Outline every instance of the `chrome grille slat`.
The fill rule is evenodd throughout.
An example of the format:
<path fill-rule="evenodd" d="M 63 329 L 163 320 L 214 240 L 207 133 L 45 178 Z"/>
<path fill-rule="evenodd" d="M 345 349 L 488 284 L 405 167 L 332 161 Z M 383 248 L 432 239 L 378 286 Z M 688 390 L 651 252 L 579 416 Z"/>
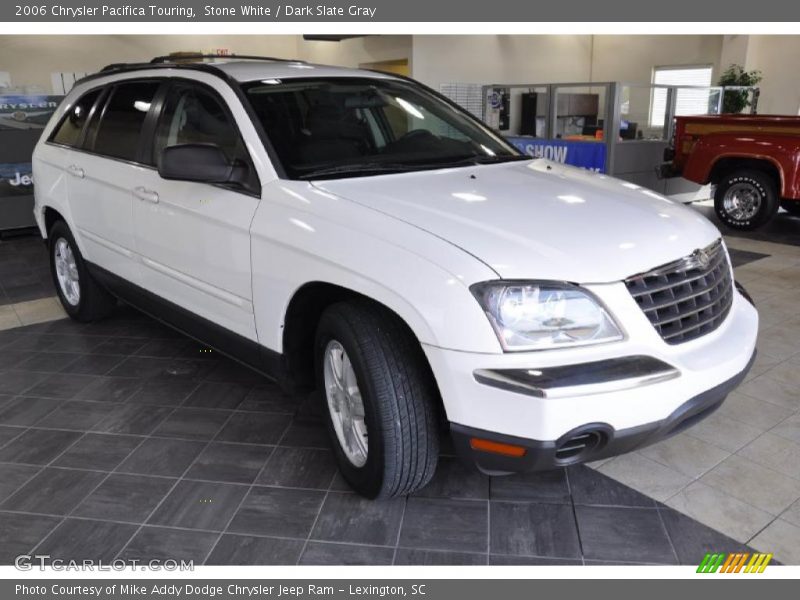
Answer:
<path fill-rule="evenodd" d="M 625 283 L 632 296 L 662 338 L 670 344 L 682 343 L 702 336 L 716 329 L 724 320 L 730 310 L 733 298 L 733 284 L 730 266 L 720 239 L 699 252 L 709 258 L 704 267 L 697 259 L 697 253 L 626 279 Z"/>

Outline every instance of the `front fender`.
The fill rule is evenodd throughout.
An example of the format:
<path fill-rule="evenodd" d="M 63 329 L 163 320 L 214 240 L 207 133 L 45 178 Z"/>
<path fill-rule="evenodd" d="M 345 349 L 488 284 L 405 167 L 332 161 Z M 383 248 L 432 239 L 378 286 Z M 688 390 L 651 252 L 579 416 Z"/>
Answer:
<path fill-rule="evenodd" d="M 265 186 L 263 199 L 251 227 L 254 304 L 256 308 L 256 322 L 260 343 L 282 353 L 284 318 L 292 297 L 303 285 L 313 282 L 330 283 L 359 293 L 385 305 L 404 319 L 421 343 L 462 351 L 496 353 L 503 352 L 491 325 L 468 288 L 472 283 L 498 278 L 497 274 L 483 263 L 458 248 L 415 227 L 373 210 L 319 190 L 302 182 L 279 181 Z"/>

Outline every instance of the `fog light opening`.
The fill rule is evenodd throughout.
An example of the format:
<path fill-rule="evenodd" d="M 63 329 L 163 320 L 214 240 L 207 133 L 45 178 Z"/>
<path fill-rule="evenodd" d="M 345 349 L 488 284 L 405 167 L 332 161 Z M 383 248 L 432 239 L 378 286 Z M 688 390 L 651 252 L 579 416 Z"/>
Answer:
<path fill-rule="evenodd" d="M 603 432 L 594 430 L 580 432 L 564 441 L 556 448 L 555 455 L 556 460 L 562 463 L 570 463 L 578 461 L 584 458 L 600 447 L 605 442 L 605 435 Z"/>

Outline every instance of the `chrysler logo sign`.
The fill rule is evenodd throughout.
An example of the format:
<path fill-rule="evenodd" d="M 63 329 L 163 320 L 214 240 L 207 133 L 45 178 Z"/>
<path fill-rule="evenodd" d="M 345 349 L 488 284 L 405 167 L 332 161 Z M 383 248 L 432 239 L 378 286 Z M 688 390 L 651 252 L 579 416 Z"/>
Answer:
<path fill-rule="evenodd" d="M 704 269 L 708 267 L 711 261 L 711 257 L 708 251 L 701 249 L 696 249 L 688 258 L 688 262 L 690 263 L 689 268 L 699 268 Z"/>

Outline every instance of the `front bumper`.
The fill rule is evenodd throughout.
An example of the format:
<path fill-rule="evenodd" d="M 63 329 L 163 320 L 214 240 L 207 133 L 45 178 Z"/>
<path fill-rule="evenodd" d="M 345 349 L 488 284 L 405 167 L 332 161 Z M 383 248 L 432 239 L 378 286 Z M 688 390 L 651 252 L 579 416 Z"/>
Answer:
<path fill-rule="evenodd" d="M 675 433 L 707 415 L 745 375 L 754 356 L 758 327 L 758 314 L 742 293 L 736 293 L 728 317 L 717 329 L 697 339 L 674 345 L 666 344 L 622 284 L 586 286 L 619 316 L 627 337 L 620 342 L 577 348 L 538 352 L 502 353 L 468 353 L 423 345 L 439 387 L 447 416 L 457 442 L 462 438 L 461 451 L 487 471 L 508 471 L 511 462 L 518 469 L 541 469 L 618 454 Z M 474 437 L 523 446 L 526 450 L 522 460 L 498 462 L 474 451 L 467 443 Z M 556 456 L 564 442 L 587 432 L 589 449 L 580 456 Z"/>
<path fill-rule="evenodd" d="M 566 433 L 557 440 L 543 441 L 508 436 L 451 423 L 451 434 L 456 451 L 461 458 L 477 465 L 480 470 L 492 474 L 550 469 L 580 462 L 593 461 L 628 452 L 654 443 L 678 433 L 705 418 L 719 407 L 731 391 L 741 383 L 755 360 L 755 351 L 742 371 L 726 381 L 694 397 L 682 404 L 663 420 L 624 429 L 617 430 L 605 423 L 587 423 Z M 475 439 L 485 440 L 508 447 L 524 449 L 513 455 L 488 452 L 475 447 Z"/>

